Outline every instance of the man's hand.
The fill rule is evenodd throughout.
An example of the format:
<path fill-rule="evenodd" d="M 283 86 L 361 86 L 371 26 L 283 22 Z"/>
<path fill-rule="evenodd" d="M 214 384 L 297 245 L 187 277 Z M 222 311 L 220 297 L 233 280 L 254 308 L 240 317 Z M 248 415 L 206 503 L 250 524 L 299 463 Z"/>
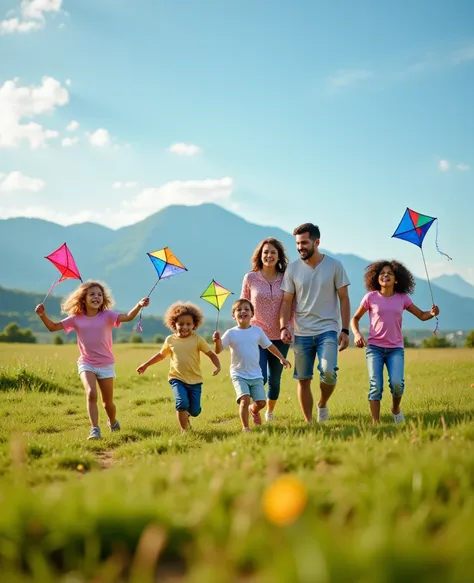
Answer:
<path fill-rule="evenodd" d="M 338 341 L 339 347 L 339 352 L 340 352 L 346 349 L 349 345 L 349 336 L 344 332 L 340 332 Z"/>

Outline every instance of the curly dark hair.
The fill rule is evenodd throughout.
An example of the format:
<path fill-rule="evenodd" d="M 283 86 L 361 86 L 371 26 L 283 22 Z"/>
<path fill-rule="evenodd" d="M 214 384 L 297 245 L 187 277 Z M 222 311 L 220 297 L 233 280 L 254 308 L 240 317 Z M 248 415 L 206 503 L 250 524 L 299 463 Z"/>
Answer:
<path fill-rule="evenodd" d="M 252 265 L 252 271 L 256 272 L 261 270 L 263 267 L 262 257 L 263 247 L 267 244 L 271 245 L 277 250 L 278 254 L 278 261 L 276 265 L 276 272 L 284 273 L 288 265 L 289 261 L 284 248 L 283 244 L 278 240 L 274 238 L 270 237 L 265 239 L 258 245 L 253 254 L 251 259 Z"/>
<path fill-rule="evenodd" d="M 394 286 L 394 291 L 399 293 L 412 294 L 414 291 L 416 283 L 413 274 L 402 264 L 394 260 L 390 261 L 386 260 L 380 260 L 367 266 L 365 270 L 364 280 L 365 286 L 368 291 L 380 291 L 381 287 L 378 280 L 380 273 L 385 266 L 390 267 L 394 273 L 396 282 Z"/>
<path fill-rule="evenodd" d="M 178 301 L 171 305 L 166 311 L 163 320 L 165 325 L 171 330 L 176 331 L 176 323 L 179 317 L 185 315 L 189 315 L 192 317 L 194 324 L 194 330 L 196 330 L 202 325 L 204 318 L 203 313 L 199 307 L 189 302 Z"/>

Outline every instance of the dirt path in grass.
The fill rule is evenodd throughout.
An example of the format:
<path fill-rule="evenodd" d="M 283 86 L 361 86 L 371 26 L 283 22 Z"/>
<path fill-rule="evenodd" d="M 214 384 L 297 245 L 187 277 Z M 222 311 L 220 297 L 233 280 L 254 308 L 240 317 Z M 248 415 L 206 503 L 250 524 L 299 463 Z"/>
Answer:
<path fill-rule="evenodd" d="M 109 451 L 105 450 L 107 451 L 101 451 L 97 453 L 97 457 L 101 467 L 102 470 L 109 469 L 113 464 L 113 451 Z"/>

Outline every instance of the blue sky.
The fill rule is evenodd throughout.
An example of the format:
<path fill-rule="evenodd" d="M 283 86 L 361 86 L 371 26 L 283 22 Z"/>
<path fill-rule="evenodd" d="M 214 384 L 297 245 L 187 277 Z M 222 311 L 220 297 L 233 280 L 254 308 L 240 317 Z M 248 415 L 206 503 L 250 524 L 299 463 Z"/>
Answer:
<path fill-rule="evenodd" d="M 454 259 L 450 263 L 436 251 L 434 227 L 425 238 L 424 250 L 431 278 L 444 273 L 458 273 L 474 285 L 474 266 L 472 238 L 474 169 L 474 5 L 471 1 L 403 0 L 396 2 L 336 0 L 133 0 L 0 0 L 0 218 L 35 216 L 63 224 L 91 220 L 116 228 L 139 220 L 172 203 L 192 204 L 215 202 L 250 221 L 291 231 L 300 222 L 313 221 L 321 227 L 323 248 L 333 253 L 353 253 L 368 259 L 397 257 L 423 278 L 424 269 L 419 248 L 391 237 L 407 206 L 439 219 L 439 246 Z"/>

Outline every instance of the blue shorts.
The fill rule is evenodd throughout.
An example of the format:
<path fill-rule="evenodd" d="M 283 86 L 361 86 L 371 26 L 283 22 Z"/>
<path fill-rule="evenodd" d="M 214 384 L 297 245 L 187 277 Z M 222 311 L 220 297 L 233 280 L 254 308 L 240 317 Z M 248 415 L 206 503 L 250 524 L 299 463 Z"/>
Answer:
<path fill-rule="evenodd" d="M 202 383 L 194 384 L 189 384 L 177 379 L 170 379 L 169 382 L 172 388 L 175 401 L 175 407 L 177 411 L 187 411 L 191 416 L 196 417 L 201 413 L 201 401 Z"/>
<path fill-rule="evenodd" d="M 300 380 L 313 379 L 314 367 L 316 356 L 318 357 L 318 368 L 320 375 L 320 381 L 328 385 L 335 385 L 337 381 L 338 334 L 334 331 L 329 331 L 313 336 L 295 336 L 293 346 L 295 361 L 293 378 Z"/>
<path fill-rule="evenodd" d="M 264 386 L 263 378 L 247 379 L 237 376 L 232 377 L 232 381 L 236 394 L 236 400 L 238 403 L 243 395 L 249 395 L 254 401 L 266 401 L 266 396 Z"/>
<path fill-rule="evenodd" d="M 103 367 L 97 367 L 81 361 L 78 365 L 78 374 L 81 375 L 81 373 L 86 371 L 94 373 L 97 379 L 115 378 L 114 364 Z"/>

